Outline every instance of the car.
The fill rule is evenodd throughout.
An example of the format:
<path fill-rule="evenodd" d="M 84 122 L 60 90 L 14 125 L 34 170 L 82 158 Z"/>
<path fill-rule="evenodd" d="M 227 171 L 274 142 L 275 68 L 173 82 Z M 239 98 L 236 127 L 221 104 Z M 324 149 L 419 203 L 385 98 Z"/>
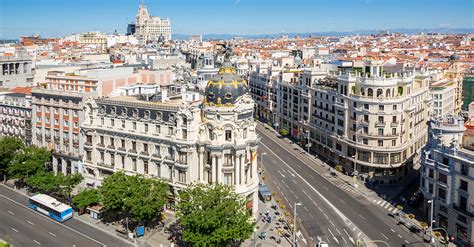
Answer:
<path fill-rule="evenodd" d="M 319 241 L 317 245 L 317 247 L 329 247 L 329 245 L 324 241 Z"/>

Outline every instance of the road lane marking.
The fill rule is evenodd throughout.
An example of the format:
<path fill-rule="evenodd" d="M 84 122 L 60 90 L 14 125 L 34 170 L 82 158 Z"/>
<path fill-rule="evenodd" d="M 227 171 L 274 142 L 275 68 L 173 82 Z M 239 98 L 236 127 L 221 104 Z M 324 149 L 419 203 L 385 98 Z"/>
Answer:
<path fill-rule="evenodd" d="M 314 217 L 310 211 L 309 214 L 310 215 L 313 220 L 314 218 Z"/>
<path fill-rule="evenodd" d="M 50 232 L 49 233 L 49 234 L 55 237 L 57 236 L 53 233 L 51 232 Z"/>
<path fill-rule="evenodd" d="M 324 215 L 327 219 L 329 219 L 327 215 L 326 214 L 325 212 Z"/>
<path fill-rule="evenodd" d="M 328 229 L 328 230 L 333 237 L 333 238 L 339 245 L 339 241 L 338 240 L 329 228 Z"/>
<path fill-rule="evenodd" d="M 396 231 L 391 228 L 390 230 L 395 233 L 395 232 Z"/>
<path fill-rule="evenodd" d="M 19 231 L 17 229 L 13 228 L 11 228 L 12 230 L 18 233 Z"/>
<path fill-rule="evenodd" d="M 314 179 L 313 175 L 310 174 L 309 176 L 313 179 Z"/>
<path fill-rule="evenodd" d="M 36 225 L 32 222 L 27 220 L 27 222 L 31 225 Z"/>
<path fill-rule="evenodd" d="M 409 241 L 405 239 L 404 241 L 408 244 L 409 244 Z"/>
<path fill-rule="evenodd" d="M 33 212 L 34 214 L 44 218 L 51 222 L 63 227 L 80 235 L 88 239 L 101 245 L 101 246 L 105 246 L 107 245 L 103 243 L 98 241 L 93 238 L 86 235 L 72 228 L 62 224 L 42 214 L 32 211 L 26 206 L 6 196 L 2 195 L 0 195 L 0 197 L 2 197 L 28 210 L 29 211 Z M 125 242 L 127 240 L 121 240 Z"/>
<path fill-rule="evenodd" d="M 14 213 L 10 211 L 8 211 L 9 214 L 14 215 Z"/>
<path fill-rule="evenodd" d="M 338 228 L 335 228 L 339 235 L 342 235 Z"/>
<path fill-rule="evenodd" d="M 399 238 L 401 238 L 403 237 L 399 234 L 397 234 Z"/>
<path fill-rule="evenodd" d="M 278 172 L 284 179 L 285 177 L 285 175 L 281 173 L 280 169 Z"/>
<path fill-rule="evenodd" d="M 335 225 L 330 219 L 329 221 L 331 224 L 332 225 L 335 227 Z M 337 228 L 336 229 L 337 231 Z M 340 234 L 340 233 L 339 232 L 339 234 Z"/>
<path fill-rule="evenodd" d="M 344 201 L 345 200 L 340 199 L 341 202 L 345 204 L 347 203 Z"/>
<path fill-rule="evenodd" d="M 334 212 L 341 218 L 343 222 L 351 222 L 340 210 L 325 197 L 305 179 L 298 173 L 296 171 L 295 173 L 302 182 L 303 182 L 317 194 Z M 263 143 L 260 144 L 271 153 L 290 169 L 294 171 L 294 169 L 290 166 L 283 160 L 271 149 L 266 145 Z M 370 238 L 368 238 L 364 233 L 364 239 L 370 240 Z M 278 145 L 280 145 L 279 144 L 272 140 L 274 142 Z M 269 137 L 265 134 L 269 139 L 271 137 Z M 312 168 L 308 166 L 311 170 Z M 320 208 L 318 209 L 322 212 Z M 316 172 L 315 170 L 312 171 Z M 325 179 L 328 181 L 330 180 Z M 362 232 L 359 233 L 362 234 Z"/>
<path fill-rule="evenodd" d="M 344 227 L 343 230 L 346 234 L 351 242 L 355 245 L 354 239 L 351 237 L 345 229 Z"/>
<path fill-rule="evenodd" d="M 32 241 L 36 243 L 39 245 L 41 245 L 41 243 L 35 240 Z"/>
<path fill-rule="evenodd" d="M 363 218 L 363 216 L 359 214 L 359 215 L 362 219 L 366 220 L 364 216 Z"/>
<path fill-rule="evenodd" d="M 381 233 L 382 236 L 388 240 L 389 239 L 385 234 Z"/>
<path fill-rule="evenodd" d="M 305 209 L 308 213 L 309 211 L 306 206 L 303 206 L 304 210 Z"/>
<path fill-rule="evenodd" d="M 324 188 L 329 191 L 328 187 L 324 185 L 323 186 Z"/>

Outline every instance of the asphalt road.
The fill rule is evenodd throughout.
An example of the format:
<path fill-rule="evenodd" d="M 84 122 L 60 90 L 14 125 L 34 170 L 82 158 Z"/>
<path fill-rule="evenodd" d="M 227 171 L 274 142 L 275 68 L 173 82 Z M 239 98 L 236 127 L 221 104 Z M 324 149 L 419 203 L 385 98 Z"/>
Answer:
<path fill-rule="evenodd" d="M 101 246 L 133 246 L 122 240 L 96 229 L 73 218 L 63 223 L 58 222 L 26 207 L 28 198 L 23 195 L 11 190 L 0 184 L 0 238 L 10 242 L 14 247 L 31 246 L 74 246 L 78 247 L 82 246 L 86 247 Z"/>
<path fill-rule="evenodd" d="M 261 157 L 262 165 L 265 170 L 264 175 L 270 188 L 276 190 L 287 202 L 290 207 L 289 211 L 293 214 L 293 205 L 297 201 L 303 205 L 297 207 L 298 218 L 304 227 L 311 240 L 316 243 L 320 240 L 328 242 L 330 246 L 354 246 L 354 243 L 358 238 L 367 242 L 381 240 L 392 246 L 401 246 L 405 244 L 409 246 L 427 246 L 404 227 L 397 225 L 395 221 L 387 215 L 387 211 L 371 203 L 370 199 L 360 194 L 344 190 L 337 186 L 341 181 L 321 172 L 326 168 L 319 167 L 306 155 L 295 149 L 285 140 L 279 138 L 272 132 L 259 125 L 257 129 L 261 137 L 260 148 L 260 153 L 267 153 Z M 374 244 L 378 246 L 388 246 L 382 243 Z"/>

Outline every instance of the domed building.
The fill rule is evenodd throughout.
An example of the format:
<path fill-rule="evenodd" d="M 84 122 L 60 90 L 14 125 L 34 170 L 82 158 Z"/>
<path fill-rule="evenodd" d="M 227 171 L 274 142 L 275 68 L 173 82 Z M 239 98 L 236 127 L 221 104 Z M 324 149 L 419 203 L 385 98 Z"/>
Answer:
<path fill-rule="evenodd" d="M 236 192 L 246 198 L 247 208 L 256 218 L 258 204 L 257 146 L 259 139 L 256 133 L 256 123 L 253 117 L 254 101 L 248 93 L 248 85 L 246 80 L 236 75 L 236 70 L 227 56 L 217 75 L 210 79 L 205 90 L 205 98 L 202 105 L 202 123 L 200 127 L 200 141 L 199 154 L 204 165 L 203 176 L 206 183 L 220 183 L 234 187 Z"/>

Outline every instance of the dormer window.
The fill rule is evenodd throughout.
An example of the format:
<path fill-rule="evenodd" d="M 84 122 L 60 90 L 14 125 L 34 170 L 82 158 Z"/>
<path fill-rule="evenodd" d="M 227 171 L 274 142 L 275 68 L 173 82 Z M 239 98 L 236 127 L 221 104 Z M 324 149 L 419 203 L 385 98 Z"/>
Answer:
<path fill-rule="evenodd" d="M 226 130 L 225 133 L 225 140 L 227 141 L 231 141 L 232 139 L 232 131 L 230 130 Z"/>
<path fill-rule="evenodd" d="M 121 112 L 122 116 L 125 116 L 127 113 L 127 108 L 122 108 Z"/>

